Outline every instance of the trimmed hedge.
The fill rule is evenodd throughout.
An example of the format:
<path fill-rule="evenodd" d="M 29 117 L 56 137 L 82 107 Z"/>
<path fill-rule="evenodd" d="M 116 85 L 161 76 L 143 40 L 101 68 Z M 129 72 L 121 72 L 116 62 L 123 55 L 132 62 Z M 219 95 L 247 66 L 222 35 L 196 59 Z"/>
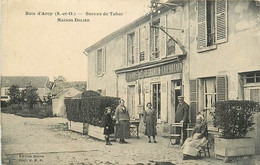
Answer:
<path fill-rule="evenodd" d="M 119 98 L 113 97 L 89 97 L 87 98 L 83 98 L 81 103 L 81 107 L 84 114 L 84 118 L 86 122 L 92 125 L 97 126 L 103 126 L 103 120 L 105 109 L 106 107 L 110 107 L 112 108 L 112 112 L 113 114 L 115 110 L 119 103 Z"/>
<path fill-rule="evenodd" d="M 69 121 L 79 122 L 83 122 L 83 113 L 81 109 L 81 99 L 65 99 L 64 102 L 65 102 L 67 117 Z"/>
<path fill-rule="evenodd" d="M 232 100 L 228 101 L 224 101 L 215 103 L 215 110 L 213 114 L 213 125 L 223 130 L 222 133 L 222 137 L 226 139 L 230 139 L 243 138 L 247 133 L 248 132 L 253 129 L 253 113 L 259 111 L 259 103 L 252 101 L 246 101 Z"/>
<path fill-rule="evenodd" d="M 112 112 L 113 114 L 115 110 L 119 103 L 119 98 L 114 97 L 100 96 L 96 96 L 90 95 L 92 96 L 86 96 L 86 95 L 80 99 L 65 99 L 65 103 L 67 115 L 67 117 L 69 121 L 80 122 L 88 123 L 95 126 L 100 126 L 102 127 L 104 123 L 103 119 L 105 110 L 106 107 L 110 107 L 112 108 Z"/>

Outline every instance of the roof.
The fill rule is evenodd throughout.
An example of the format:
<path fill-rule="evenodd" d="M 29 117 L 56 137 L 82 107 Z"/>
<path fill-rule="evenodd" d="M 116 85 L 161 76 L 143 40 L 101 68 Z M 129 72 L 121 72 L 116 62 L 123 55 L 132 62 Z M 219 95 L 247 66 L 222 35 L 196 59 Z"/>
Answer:
<path fill-rule="evenodd" d="M 17 85 L 21 88 L 24 88 L 30 85 L 34 86 L 38 88 L 46 88 L 49 83 L 49 78 L 46 76 L 2 76 L 1 79 L 1 86 L 4 87 L 11 87 L 13 85 Z"/>
<path fill-rule="evenodd" d="M 86 89 L 87 83 L 86 81 L 77 81 L 71 82 L 61 81 L 57 81 L 59 82 L 54 82 L 53 89 L 52 87 L 51 92 L 53 96 L 58 95 L 60 93 L 64 91 L 64 89 L 70 88 L 72 87 L 77 89 L 81 91 L 84 91 Z"/>
<path fill-rule="evenodd" d="M 81 96 L 81 95 L 83 91 L 82 90 L 75 87 L 72 87 L 68 88 L 62 90 L 64 91 L 62 91 L 56 95 L 52 97 L 54 98 L 58 98 L 63 95 L 65 94 L 69 95 L 65 97 L 73 97 L 77 96 L 78 97 L 77 95 Z M 74 95 L 76 94 L 71 94 L 71 92 L 73 89 L 78 91 L 81 93 Z"/>

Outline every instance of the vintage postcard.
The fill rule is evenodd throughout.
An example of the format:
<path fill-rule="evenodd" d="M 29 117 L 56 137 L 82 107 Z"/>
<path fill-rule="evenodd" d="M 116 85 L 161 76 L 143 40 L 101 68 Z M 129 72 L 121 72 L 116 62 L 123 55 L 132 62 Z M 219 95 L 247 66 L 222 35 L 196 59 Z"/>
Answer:
<path fill-rule="evenodd" d="M 83 165 L 92 164 L 133 164 L 170 165 L 185 164 L 189 165 L 230 164 L 240 165 L 244 164 L 253 165 L 260 164 L 260 11 L 260 0 L 82 0 L 1 0 L 1 158 L 2 164 L 42 165 L 57 164 Z"/>

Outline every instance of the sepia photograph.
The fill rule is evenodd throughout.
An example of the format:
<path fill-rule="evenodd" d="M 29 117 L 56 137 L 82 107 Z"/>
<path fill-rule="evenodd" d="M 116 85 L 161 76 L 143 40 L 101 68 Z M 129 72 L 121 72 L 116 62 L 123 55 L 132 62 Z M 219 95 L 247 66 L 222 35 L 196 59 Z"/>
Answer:
<path fill-rule="evenodd" d="M 223 165 L 260 165 L 260 0 L 57 0 L 1 0 L 1 66 L 0 71 L 1 103 L 1 164 L 6 165 Z"/>

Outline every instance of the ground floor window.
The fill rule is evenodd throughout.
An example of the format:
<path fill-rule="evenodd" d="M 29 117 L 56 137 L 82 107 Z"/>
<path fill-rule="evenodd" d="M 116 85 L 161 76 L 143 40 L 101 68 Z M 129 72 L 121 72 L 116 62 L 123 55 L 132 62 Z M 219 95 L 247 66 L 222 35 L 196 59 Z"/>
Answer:
<path fill-rule="evenodd" d="M 208 78 L 200 79 L 199 87 L 200 91 L 199 93 L 200 107 L 199 111 L 204 117 L 207 122 L 208 122 L 210 126 L 212 123 L 213 118 L 212 113 L 214 110 L 213 106 L 217 100 L 216 80 L 216 78 L 215 77 L 212 77 Z"/>
<path fill-rule="evenodd" d="M 152 84 L 152 101 L 153 107 L 157 113 L 157 118 L 160 119 L 161 119 L 161 84 L 159 83 L 155 84 Z"/>
<path fill-rule="evenodd" d="M 240 76 L 242 77 L 243 81 L 243 94 L 244 100 L 249 100 L 253 101 L 260 102 L 260 71 L 254 71 L 250 72 L 246 72 L 241 74 Z"/>

